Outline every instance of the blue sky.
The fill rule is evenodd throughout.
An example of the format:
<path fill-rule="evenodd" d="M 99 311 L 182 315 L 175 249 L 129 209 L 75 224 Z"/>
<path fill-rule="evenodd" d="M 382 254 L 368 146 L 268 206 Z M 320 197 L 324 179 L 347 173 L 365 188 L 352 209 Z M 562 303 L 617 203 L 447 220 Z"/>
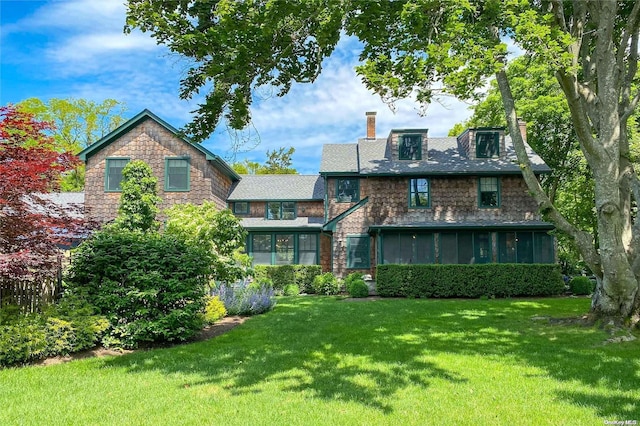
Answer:
<path fill-rule="evenodd" d="M 198 100 L 184 101 L 179 99 L 179 80 L 186 72 L 187 61 L 158 45 L 149 35 L 137 32 L 127 35 L 123 34 L 125 15 L 124 0 L 63 0 L 51 1 L 29 0 L 0 0 L 0 104 L 16 103 L 32 96 L 45 100 L 52 98 L 84 98 L 99 102 L 109 97 L 126 103 L 128 118 L 147 108 L 177 128 L 189 122 Z M 467 105 L 451 98 L 429 106 L 424 117 L 419 114 L 419 106 L 410 101 L 399 101 L 394 112 L 375 95 L 366 89 L 354 72 L 359 50 L 358 40 L 346 38 L 339 43 L 337 51 L 325 62 L 323 73 L 314 84 L 296 84 L 287 96 L 279 98 L 261 90 L 252 109 L 253 128 L 242 136 L 261 141 L 253 150 L 237 158 L 263 162 L 267 151 L 283 146 L 295 147 L 294 165 L 301 174 L 314 174 L 318 172 L 322 145 L 326 143 L 350 143 L 365 135 L 365 111 L 377 111 L 377 136 L 386 136 L 391 128 L 429 128 L 429 136 L 445 136 L 451 127 L 472 115 Z M 226 159 L 231 155 L 230 145 L 236 138 L 221 124 L 203 146 Z"/>

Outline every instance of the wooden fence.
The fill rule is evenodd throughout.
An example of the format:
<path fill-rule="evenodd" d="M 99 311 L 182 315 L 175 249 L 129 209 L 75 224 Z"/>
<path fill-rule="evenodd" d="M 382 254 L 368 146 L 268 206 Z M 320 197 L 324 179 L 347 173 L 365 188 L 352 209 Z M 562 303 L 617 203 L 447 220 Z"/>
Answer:
<path fill-rule="evenodd" d="M 10 304 L 19 306 L 23 312 L 34 312 L 58 299 L 62 291 L 62 262 L 59 265 L 57 276 L 38 281 L 0 279 L 0 307 Z"/>

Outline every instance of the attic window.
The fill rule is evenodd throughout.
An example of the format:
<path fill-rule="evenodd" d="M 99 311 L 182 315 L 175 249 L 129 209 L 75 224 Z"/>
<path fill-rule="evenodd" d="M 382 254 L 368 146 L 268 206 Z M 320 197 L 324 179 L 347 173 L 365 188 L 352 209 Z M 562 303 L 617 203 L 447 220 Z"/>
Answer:
<path fill-rule="evenodd" d="M 189 191 L 190 187 L 189 158 L 165 158 L 165 191 Z"/>
<path fill-rule="evenodd" d="M 359 180 L 355 178 L 348 178 L 346 179 L 337 179 L 336 188 L 336 198 L 338 202 L 354 202 L 359 201 Z"/>
<path fill-rule="evenodd" d="M 418 134 L 416 135 L 404 135 L 400 136 L 399 147 L 399 160 L 421 160 L 421 148 L 422 136 Z"/>
<path fill-rule="evenodd" d="M 129 158 L 106 158 L 105 175 L 105 191 L 110 192 L 114 192 L 121 191 L 121 184 L 123 177 L 122 173 L 123 169 L 127 164 L 129 162 Z"/>
<path fill-rule="evenodd" d="M 476 135 L 476 158 L 491 158 L 499 156 L 499 132 L 478 132 Z"/>

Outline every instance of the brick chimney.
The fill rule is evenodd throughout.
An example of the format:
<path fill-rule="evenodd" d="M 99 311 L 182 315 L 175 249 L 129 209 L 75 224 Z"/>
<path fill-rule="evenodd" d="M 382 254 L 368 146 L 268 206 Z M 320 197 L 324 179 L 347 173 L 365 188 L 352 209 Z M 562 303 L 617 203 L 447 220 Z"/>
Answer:
<path fill-rule="evenodd" d="M 527 124 L 523 119 L 519 118 L 518 119 L 518 124 L 520 132 L 521 135 L 524 142 L 526 143 L 527 141 Z"/>
<path fill-rule="evenodd" d="M 376 112 L 366 112 L 367 122 L 367 139 L 375 139 L 376 129 Z"/>

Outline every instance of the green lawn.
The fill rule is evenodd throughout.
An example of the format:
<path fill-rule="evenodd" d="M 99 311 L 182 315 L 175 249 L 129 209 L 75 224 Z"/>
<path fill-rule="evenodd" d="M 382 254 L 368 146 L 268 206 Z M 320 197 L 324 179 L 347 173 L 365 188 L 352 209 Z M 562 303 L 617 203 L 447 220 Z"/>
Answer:
<path fill-rule="evenodd" d="M 87 359 L 54 366 L 0 370 L 0 425 L 194 424 L 239 425 L 371 425 L 487 424 L 498 425 L 600 425 L 613 420 L 640 420 L 640 341 L 603 345 L 608 336 L 598 329 L 569 325 L 552 325 L 533 316 L 572 317 L 588 311 L 589 299 L 433 300 L 381 300 L 352 302 L 330 297 L 281 298 L 274 311 L 251 319 L 225 335 L 204 342 L 113 357 Z"/>

